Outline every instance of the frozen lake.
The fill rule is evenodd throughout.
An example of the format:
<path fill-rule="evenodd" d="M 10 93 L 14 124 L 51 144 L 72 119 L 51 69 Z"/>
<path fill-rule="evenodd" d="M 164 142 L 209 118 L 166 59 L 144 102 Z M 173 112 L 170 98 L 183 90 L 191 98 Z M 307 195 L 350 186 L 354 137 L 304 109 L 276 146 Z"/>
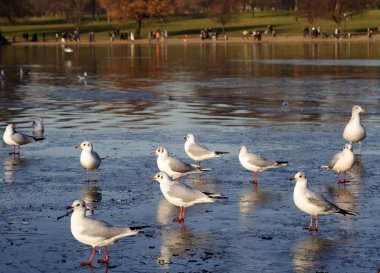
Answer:
<path fill-rule="evenodd" d="M 8 155 L 12 148 L 0 142 L 0 235 L 0 272 L 90 272 L 90 267 L 81 267 L 79 263 L 88 259 L 92 249 L 76 241 L 71 235 L 69 218 L 56 220 L 74 200 L 83 198 L 93 209 L 94 217 L 119 225 L 151 225 L 146 233 L 124 239 L 109 247 L 111 260 L 108 267 L 94 263 L 93 272 L 208 272 L 375 272 L 380 266 L 379 210 L 380 100 L 380 44 L 376 43 L 338 43 L 261 44 L 123 45 L 73 46 L 74 53 L 64 53 L 61 46 L 22 46 L 0 47 L 0 67 L 6 72 L 6 79 L 0 83 L 1 129 L 14 122 L 20 132 L 32 134 L 32 120 L 41 116 L 45 123 L 45 141 L 21 147 L 21 158 Z M 160 192 L 159 184 L 147 179 L 157 172 L 156 157 L 150 154 L 159 146 L 168 147 L 170 154 L 191 163 L 183 148 L 186 134 L 192 132 L 199 142 L 213 149 L 230 152 L 224 157 L 203 162 L 202 166 L 212 168 L 210 172 L 186 177 L 182 181 L 197 189 L 225 194 L 229 199 L 188 208 L 184 229 L 172 221 L 180 210 L 168 203 Z M 294 182 L 287 180 L 302 170 L 309 177 L 309 186 L 340 206 L 361 213 L 355 217 L 338 215 L 320 216 L 320 232 L 309 232 L 301 228 L 309 223 L 309 216 L 297 209 L 293 202 Z M 319 169 L 344 147 L 343 130 L 356 103 L 367 111 L 361 116 L 368 133 L 360 155 L 348 175 L 349 183 L 338 186 L 336 173 Z M 290 162 L 289 166 L 261 173 L 257 190 L 249 181 L 253 176 L 240 165 L 238 158 L 240 144 L 246 144 L 250 150 L 271 159 Z M 86 183 L 84 171 L 79 162 L 80 151 L 74 147 L 86 139 L 92 141 L 95 149 L 104 159 L 98 171 L 98 183 Z M 18 72 L 21 66 L 30 67 L 30 74 L 21 78 Z M 86 82 L 77 80 L 85 71 L 90 75 Z M 96 259 L 104 257 L 102 248 Z"/>

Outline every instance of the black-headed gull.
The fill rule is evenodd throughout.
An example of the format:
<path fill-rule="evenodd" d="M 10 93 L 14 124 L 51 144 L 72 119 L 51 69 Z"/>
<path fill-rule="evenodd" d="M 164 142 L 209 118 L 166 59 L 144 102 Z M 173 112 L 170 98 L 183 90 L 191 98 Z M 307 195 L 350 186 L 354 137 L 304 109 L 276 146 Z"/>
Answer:
<path fill-rule="evenodd" d="M 304 229 L 313 230 L 318 230 L 318 219 L 319 215 L 337 214 L 350 215 L 357 215 L 357 213 L 351 211 L 345 210 L 330 202 L 323 197 L 308 188 L 307 185 L 308 181 L 305 174 L 302 172 L 297 172 L 294 177 L 289 180 L 295 180 L 296 184 L 294 190 L 293 197 L 295 205 L 302 211 L 306 213 L 310 214 L 310 222 L 309 226 L 305 226 Z M 313 226 L 313 216 L 315 216 L 316 220 L 315 228 Z"/>
<path fill-rule="evenodd" d="M 223 154 L 227 154 L 229 152 L 218 151 L 214 151 L 209 149 L 203 145 L 200 144 L 196 142 L 195 137 L 193 134 L 190 133 L 185 136 L 186 141 L 184 147 L 184 149 L 186 153 L 190 158 L 194 160 L 196 165 L 200 166 L 200 162 L 211 158 L 222 157 Z"/>
<path fill-rule="evenodd" d="M 87 72 L 84 72 L 83 76 L 79 75 L 78 76 L 79 81 L 87 81 L 88 76 Z"/>
<path fill-rule="evenodd" d="M 164 172 L 163 171 L 156 173 L 155 177 L 150 177 L 149 180 L 154 180 L 160 183 L 160 187 L 161 191 L 166 199 L 172 204 L 180 207 L 180 216 L 172 220 L 175 222 L 179 222 L 182 223 L 185 218 L 185 212 L 186 208 L 199 203 L 211 203 L 215 201 L 212 199 L 226 199 L 223 195 L 212 193 L 203 192 L 193 189 L 186 185 L 179 182 L 170 180 L 169 176 Z"/>
<path fill-rule="evenodd" d="M 157 157 L 157 165 L 160 171 L 166 172 L 169 176 L 173 177 L 173 179 L 177 180 L 184 176 L 195 173 L 200 173 L 203 171 L 207 171 L 210 169 L 202 169 L 198 166 L 191 165 L 186 163 L 179 159 L 169 156 L 169 154 L 168 150 L 164 147 L 160 147 L 155 150 L 155 154 Z"/>
<path fill-rule="evenodd" d="M 88 176 L 90 170 L 93 170 L 94 174 L 94 177 L 92 181 L 96 182 L 97 180 L 96 175 L 96 171 L 98 167 L 99 167 L 101 163 L 101 159 L 97 152 L 94 151 L 92 143 L 89 141 L 85 141 L 78 145 L 74 147 L 79 148 L 83 149 L 82 150 L 80 157 L 80 162 L 83 167 L 86 171 L 86 181 L 89 182 L 90 180 Z"/>
<path fill-rule="evenodd" d="M 352 150 L 352 145 L 350 144 L 345 144 L 344 149 L 340 152 L 336 153 L 329 164 L 330 165 L 325 165 L 320 167 L 329 170 L 333 170 L 337 172 L 338 174 L 338 183 L 340 183 L 340 173 L 344 171 L 344 180 L 341 182 L 345 183 L 347 181 L 346 178 L 346 171 L 350 170 L 354 164 L 355 158 L 354 154 Z"/>
<path fill-rule="evenodd" d="M 135 235 L 148 226 L 136 227 L 129 227 L 113 226 L 106 222 L 92 219 L 86 216 L 86 205 L 84 201 L 77 200 L 65 209 L 72 209 L 71 224 L 71 232 L 75 239 L 84 244 L 92 246 L 92 254 L 89 260 L 81 263 L 82 266 L 87 265 L 91 265 L 96 251 L 96 247 L 104 247 L 105 257 L 104 259 L 97 261 L 101 263 L 108 263 L 109 259 L 107 246 L 114 243 L 121 238 L 133 235 Z"/>
<path fill-rule="evenodd" d="M 246 169 L 253 172 L 253 178 L 252 183 L 257 184 L 259 172 L 261 172 L 272 168 L 276 168 L 282 166 L 288 165 L 288 162 L 283 161 L 279 161 L 269 160 L 266 159 L 260 155 L 252 153 L 249 153 L 248 149 L 247 149 L 246 145 L 241 145 L 240 148 L 239 156 L 239 160 L 242 166 Z"/>
<path fill-rule="evenodd" d="M 20 145 L 24 145 L 38 141 L 40 141 L 44 139 L 43 137 L 36 137 L 27 135 L 16 131 L 15 126 L 14 124 L 8 124 L 4 132 L 3 137 L 4 142 L 8 145 L 13 146 L 13 153 L 10 153 L 16 155 L 16 154 L 20 155 Z M 16 147 L 18 147 L 18 152 L 16 152 Z"/>
<path fill-rule="evenodd" d="M 343 138 L 348 142 L 352 144 L 353 143 L 359 143 L 359 152 L 361 148 L 361 143 L 366 137 L 366 132 L 364 127 L 361 122 L 360 113 L 365 112 L 365 111 L 362 107 L 358 105 L 354 105 L 352 109 L 352 113 L 351 117 L 344 130 L 343 134 Z"/>

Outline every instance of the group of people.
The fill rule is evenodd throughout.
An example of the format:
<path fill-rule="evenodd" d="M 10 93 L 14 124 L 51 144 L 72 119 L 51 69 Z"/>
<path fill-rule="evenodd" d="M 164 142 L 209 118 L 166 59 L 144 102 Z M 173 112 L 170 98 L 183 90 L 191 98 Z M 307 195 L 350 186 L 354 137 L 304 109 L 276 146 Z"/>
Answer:
<path fill-rule="evenodd" d="M 206 28 L 201 30 L 200 37 L 203 40 L 217 40 L 219 35 L 217 30 L 213 30 L 212 28 Z"/>
<path fill-rule="evenodd" d="M 156 30 L 157 31 L 152 31 L 148 32 L 148 39 L 150 43 L 154 41 L 156 42 L 160 42 L 163 39 L 167 39 L 168 37 L 168 32 L 166 30 L 162 32 L 158 27 Z"/>

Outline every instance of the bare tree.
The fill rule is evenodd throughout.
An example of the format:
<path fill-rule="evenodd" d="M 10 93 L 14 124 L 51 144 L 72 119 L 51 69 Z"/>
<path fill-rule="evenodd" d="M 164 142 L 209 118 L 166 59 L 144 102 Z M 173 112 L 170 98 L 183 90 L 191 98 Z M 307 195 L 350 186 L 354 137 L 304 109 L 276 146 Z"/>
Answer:
<path fill-rule="evenodd" d="M 30 8 L 31 6 L 29 0 L 0 0 L 0 17 L 6 17 L 9 22 L 13 24 L 15 23 L 17 18 L 24 18 L 30 15 Z"/>

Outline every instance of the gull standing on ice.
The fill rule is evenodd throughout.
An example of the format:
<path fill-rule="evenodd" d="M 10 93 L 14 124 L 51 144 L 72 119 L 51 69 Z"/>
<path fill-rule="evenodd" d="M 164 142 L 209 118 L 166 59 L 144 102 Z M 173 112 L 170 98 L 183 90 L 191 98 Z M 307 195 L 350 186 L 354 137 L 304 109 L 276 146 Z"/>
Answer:
<path fill-rule="evenodd" d="M 215 151 L 211 150 L 206 147 L 202 145 L 197 143 L 193 134 L 189 133 L 185 138 L 186 140 L 184 147 L 186 153 L 190 158 L 194 160 L 196 165 L 200 166 L 200 162 L 207 159 L 218 157 L 222 157 L 223 154 L 227 154 L 229 152 Z"/>
<path fill-rule="evenodd" d="M 109 259 L 107 246 L 114 243 L 121 238 L 133 235 L 135 235 L 148 226 L 136 227 L 127 227 L 113 226 L 108 223 L 86 217 L 86 205 L 84 201 L 77 200 L 65 209 L 72 209 L 71 224 L 71 233 L 75 239 L 84 244 L 92 246 L 92 254 L 89 260 L 81 263 L 82 266 L 87 265 L 91 266 L 95 253 L 97 247 L 104 247 L 105 258 L 97 261 L 100 263 L 108 263 Z"/>
<path fill-rule="evenodd" d="M 186 185 L 176 181 L 172 181 L 166 173 L 161 171 L 157 173 L 154 177 L 149 178 L 150 180 L 154 180 L 160 183 L 160 189 L 167 201 L 176 206 L 180 207 L 180 216 L 172 220 L 176 222 L 182 223 L 185 218 L 185 212 L 186 208 L 199 203 L 211 203 L 215 201 L 212 199 L 227 199 L 223 195 L 212 193 L 203 192 L 193 189 Z"/>
<path fill-rule="evenodd" d="M 186 163 L 179 159 L 172 157 L 169 156 L 169 154 L 168 150 L 164 147 L 160 147 L 155 150 L 155 153 L 157 157 L 157 165 L 159 170 L 165 172 L 175 180 L 179 180 L 182 177 L 191 174 L 196 173 L 200 173 L 203 171 L 207 171 L 210 169 L 201 169 L 200 167 L 191 165 Z"/>
<path fill-rule="evenodd" d="M 88 72 L 84 72 L 83 76 L 79 75 L 78 76 L 79 81 L 87 81 L 88 76 L 87 73 Z"/>
<path fill-rule="evenodd" d="M 22 133 L 16 132 L 16 128 L 14 124 L 8 124 L 4 132 L 3 137 L 4 142 L 8 145 L 13 146 L 13 153 L 9 153 L 15 155 L 17 154 L 20 155 L 20 145 L 23 145 L 36 142 L 36 141 L 40 141 L 44 139 L 43 137 L 35 137 L 27 135 Z M 16 147 L 18 147 L 18 152 L 16 152 Z"/>
<path fill-rule="evenodd" d="M 79 148 L 83 149 L 82 150 L 80 158 L 80 162 L 83 167 L 86 171 L 86 181 L 89 182 L 90 180 L 88 176 L 90 170 L 93 170 L 94 174 L 94 178 L 92 181 L 96 182 L 97 180 L 96 175 L 96 171 L 98 167 L 99 167 L 101 163 L 101 159 L 97 152 L 94 151 L 92 143 L 89 141 L 85 141 L 78 145 L 74 147 Z"/>
<path fill-rule="evenodd" d="M 294 177 L 289 180 L 295 180 L 296 184 L 294 190 L 293 197 L 295 205 L 302 211 L 306 213 L 310 214 L 310 222 L 309 226 L 305 226 L 304 229 L 313 230 L 318 230 L 318 219 L 319 215 L 337 214 L 350 215 L 357 215 L 357 213 L 343 209 L 330 202 L 318 194 L 307 188 L 307 178 L 303 172 L 297 172 Z M 315 216 L 316 220 L 315 228 L 313 226 L 313 216 Z"/>
<path fill-rule="evenodd" d="M 350 143 L 350 144 L 359 142 L 359 154 L 361 151 L 361 143 L 366 137 L 366 132 L 364 127 L 361 122 L 360 113 L 365 112 L 365 111 L 362 107 L 358 105 L 354 105 L 352 109 L 352 113 L 351 117 L 344 130 L 343 134 L 343 138 L 348 142 Z"/>
<path fill-rule="evenodd" d="M 288 162 L 283 161 L 283 162 L 279 161 L 269 160 L 266 159 L 260 155 L 252 153 L 249 153 L 247 148 L 246 145 L 241 145 L 240 148 L 239 156 L 239 160 L 242 166 L 246 169 L 253 172 L 253 178 L 252 183 L 257 184 L 258 180 L 258 177 L 259 173 L 268 169 L 275 168 L 288 165 Z"/>
<path fill-rule="evenodd" d="M 41 118 L 37 118 L 34 122 L 33 120 L 32 126 L 34 134 L 39 137 L 43 137 L 44 132 L 44 128 L 43 119 Z"/>
<path fill-rule="evenodd" d="M 347 182 L 346 177 L 346 171 L 350 170 L 354 164 L 355 159 L 351 144 L 345 144 L 344 149 L 340 152 L 335 154 L 328 166 L 322 166 L 320 167 L 329 170 L 333 170 L 337 172 L 338 174 L 338 183 L 340 183 L 340 172 L 344 172 L 344 178 L 343 183 Z"/>

